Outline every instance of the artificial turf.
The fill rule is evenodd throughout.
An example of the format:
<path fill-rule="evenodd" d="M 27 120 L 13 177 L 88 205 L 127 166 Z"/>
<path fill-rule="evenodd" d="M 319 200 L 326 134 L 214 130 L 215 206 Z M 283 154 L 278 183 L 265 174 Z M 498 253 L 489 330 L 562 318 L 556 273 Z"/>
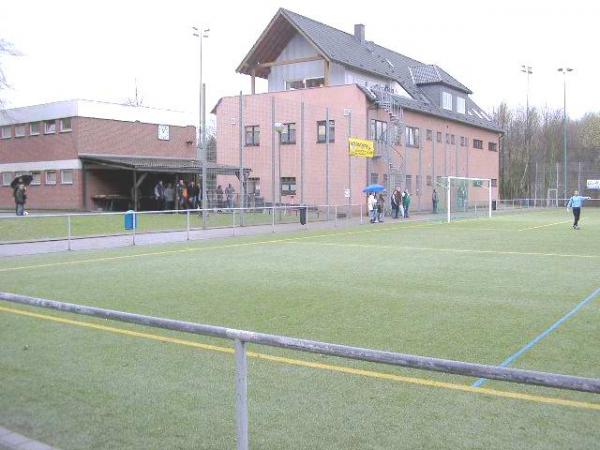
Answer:
<path fill-rule="evenodd" d="M 515 214 L 449 224 L 408 222 L 365 225 L 337 231 L 316 231 L 285 235 L 248 237 L 171 245 L 0 259 L 0 290 L 144 314 L 393 351 L 497 365 L 550 326 L 600 286 L 600 210 L 584 210 L 581 230 L 572 230 L 563 210 Z M 1 378 L 0 425 L 61 448 L 231 448 L 235 446 L 233 355 L 14 314 L 0 309 L 0 374 Z M 252 448 L 594 448 L 600 439 L 598 410 L 492 396 L 250 358 L 250 440 Z M 512 365 L 516 367 L 600 378 L 600 300 L 596 298 Z M 252 346 L 252 351 L 388 374 L 470 385 L 471 379 Z M 228 342 L 0 303 L 1 307 L 229 347 Z M 595 395 L 489 382 L 491 388 L 600 405 Z"/>

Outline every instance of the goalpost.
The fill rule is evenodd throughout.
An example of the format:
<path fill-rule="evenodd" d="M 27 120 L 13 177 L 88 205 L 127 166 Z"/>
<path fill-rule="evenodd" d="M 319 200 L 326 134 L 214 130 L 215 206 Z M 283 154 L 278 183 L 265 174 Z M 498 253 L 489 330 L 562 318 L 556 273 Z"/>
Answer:
<path fill-rule="evenodd" d="M 462 214 L 465 216 L 477 216 L 480 212 L 484 212 L 486 216 L 492 218 L 492 190 L 491 179 L 483 178 L 461 177 L 450 176 L 441 178 L 446 180 L 443 187 L 445 188 L 445 204 L 447 216 L 447 223 L 451 222 L 453 215 Z"/>

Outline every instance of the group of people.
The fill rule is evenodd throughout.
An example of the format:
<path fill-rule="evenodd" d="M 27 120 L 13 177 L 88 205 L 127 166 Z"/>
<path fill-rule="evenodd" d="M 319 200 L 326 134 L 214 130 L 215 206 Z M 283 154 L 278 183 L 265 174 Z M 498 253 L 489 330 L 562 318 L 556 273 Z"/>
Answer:
<path fill-rule="evenodd" d="M 178 209 L 182 210 L 189 209 L 197 209 L 201 207 L 202 203 L 201 188 L 199 184 L 193 180 L 186 183 L 184 180 L 180 179 L 174 187 L 172 183 L 168 183 L 166 187 L 161 179 L 154 187 L 153 196 L 156 210 L 174 210 L 176 204 Z M 214 200 L 218 208 L 234 208 L 234 202 L 235 190 L 230 183 L 224 190 L 219 184 L 214 193 Z M 227 204 L 224 203 L 224 198 L 226 198 Z"/>
<path fill-rule="evenodd" d="M 401 191 L 399 189 L 395 189 L 391 197 L 391 202 L 392 216 L 394 219 L 403 218 L 409 218 L 409 211 L 411 200 L 411 196 L 407 190 Z M 372 192 L 368 195 L 367 203 L 371 223 L 377 223 L 384 222 L 385 204 L 385 199 L 383 193 L 376 194 Z"/>

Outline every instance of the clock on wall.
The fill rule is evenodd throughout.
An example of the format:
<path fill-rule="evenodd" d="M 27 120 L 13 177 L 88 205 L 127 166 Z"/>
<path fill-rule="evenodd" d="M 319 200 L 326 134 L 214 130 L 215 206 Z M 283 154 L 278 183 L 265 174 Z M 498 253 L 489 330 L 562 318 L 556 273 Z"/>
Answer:
<path fill-rule="evenodd" d="M 158 139 L 161 140 L 169 140 L 170 138 L 170 134 L 169 125 L 158 125 Z"/>

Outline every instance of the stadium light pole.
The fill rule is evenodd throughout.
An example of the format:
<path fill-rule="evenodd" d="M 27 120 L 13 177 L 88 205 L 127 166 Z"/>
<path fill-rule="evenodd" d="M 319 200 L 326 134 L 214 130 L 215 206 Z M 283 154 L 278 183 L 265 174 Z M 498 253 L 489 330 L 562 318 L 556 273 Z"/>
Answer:
<path fill-rule="evenodd" d="M 525 143 L 527 159 L 527 163 L 529 163 L 530 153 L 530 126 L 529 103 L 529 96 L 530 76 L 533 72 L 531 66 L 521 65 L 521 72 L 525 73 L 527 77 L 526 100 L 526 130 Z"/>
<path fill-rule="evenodd" d="M 207 151 L 205 143 L 205 121 L 204 112 L 205 96 L 203 80 L 203 39 L 208 37 L 209 28 L 204 29 L 197 27 L 192 27 L 193 31 L 193 35 L 199 39 L 199 119 L 198 134 L 197 159 L 200 160 L 202 165 L 201 170 L 202 177 L 201 202 L 203 222 L 203 226 L 206 227 L 207 191 L 206 193 L 207 184 L 206 180 L 207 174 L 206 166 L 207 160 Z"/>
<path fill-rule="evenodd" d="M 567 73 L 573 71 L 573 69 L 568 67 L 562 67 L 557 69 L 557 70 L 563 74 L 563 154 L 563 165 L 564 189 L 563 187 L 564 196 L 565 202 L 567 198 L 567 137 L 567 128 L 566 105 L 566 77 Z"/>

